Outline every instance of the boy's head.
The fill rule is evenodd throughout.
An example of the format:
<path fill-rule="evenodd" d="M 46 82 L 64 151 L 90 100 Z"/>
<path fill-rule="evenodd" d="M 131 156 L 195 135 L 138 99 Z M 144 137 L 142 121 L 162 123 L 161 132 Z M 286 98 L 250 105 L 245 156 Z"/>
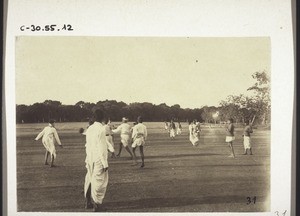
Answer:
<path fill-rule="evenodd" d="M 138 116 L 137 121 L 138 123 L 142 123 L 143 121 L 142 116 Z"/>
<path fill-rule="evenodd" d="M 50 119 L 49 121 L 49 125 L 50 124 L 54 126 L 55 120 L 54 119 Z"/>
<path fill-rule="evenodd" d="M 102 123 L 107 124 L 108 124 L 110 120 L 109 119 L 108 117 L 103 117 Z"/>
<path fill-rule="evenodd" d="M 89 122 L 89 126 L 91 126 L 94 122 L 95 120 L 92 118 L 90 118 L 88 124 Z"/>
<path fill-rule="evenodd" d="M 102 110 L 98 109 L 97 108 L 94 112 L 94 115 L 95 121 L 99 122 L 103 122 L 104 118 L 104 114 Z"/>
<path fill-rule="evenodd" d="M 227 122 L 229 123 L 227 124 L 232 123 L 233 123 L 233 119 L 231 118 L 229 118 Z"/>

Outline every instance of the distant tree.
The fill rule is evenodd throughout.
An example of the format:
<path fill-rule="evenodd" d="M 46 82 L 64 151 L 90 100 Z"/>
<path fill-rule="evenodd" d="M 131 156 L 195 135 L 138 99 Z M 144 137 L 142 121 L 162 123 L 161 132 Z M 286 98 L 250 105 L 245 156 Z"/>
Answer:
<path fill-rule="evenodd" d="M 214 106 L 204 106 L 203 108 L 202 106 L 201 118 L 207 123 L 214 123 L 215 121 L 213 117 L 213 114 L 217 113 L 215 112 L 218 111 L 218 108 Z"/>
<path fill-rule="evenodd" d="M 254 96 L 251 100 L 250 106 L 251 104 L 251 109 L 255 111 L 256 117 L 260 120 L 262 124 L 266 124 L 267 121 L 270 121 L 271 104 L 270 95 L 270 79 L 268 74 L 267 71 L 261 71 L 263 72 L 258 71 L 260 72 L 255 72 L 252 76 L 252 78 L 256 80 L 256 81 L 253 86 L 250 87 L 246 90 L 254 92 Z"/>

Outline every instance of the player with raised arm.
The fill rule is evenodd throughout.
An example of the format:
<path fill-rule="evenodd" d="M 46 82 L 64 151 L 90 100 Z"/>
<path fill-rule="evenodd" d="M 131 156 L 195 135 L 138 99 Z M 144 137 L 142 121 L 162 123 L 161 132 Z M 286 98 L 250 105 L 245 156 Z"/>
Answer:
<path fill-rule="evenodd" d="M 112 130 L 113 133 L 120 133 L 121 141 L 119 146 L 120 146 L 118 154 L 115 156 L 119 157 L 121 153 L 122 149 L 123 146 L 131 156 L 131 159 L 134 159 L 134 156 L 130 149 L 128 145 L 129 145 L 131 138 L 130 136 L 131 132 L 131 127 L 128 123 L 128 119 L 124 117 L 122 119 L 122 124 L 117 127 L 117 128 Z"/>
<path fill-rule="evenodd" d="M 49 125 L 44 128 L 37 136 L 35 139 L 36 141 L 42 138 L 42 142 L 46 150 L 45 156 L 45 160 L 44 164 L 47 165 L 48 165 L 48 159 L 49 153 L 51 158 L 50 164 L 50 168 L 54 166 L 54 161 L 56 157 L 56 153 L 55 144 L 56 142 L 61 148 L 62 146 L 62 145 L 56 129 L 54 124 L 55 122 L 54 120 L 50 120 L 49 123 Z"/>

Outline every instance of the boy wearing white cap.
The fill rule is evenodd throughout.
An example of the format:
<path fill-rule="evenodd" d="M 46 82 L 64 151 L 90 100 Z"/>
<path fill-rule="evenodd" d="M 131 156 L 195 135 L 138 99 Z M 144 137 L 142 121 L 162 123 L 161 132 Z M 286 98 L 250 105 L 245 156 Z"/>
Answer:
<path fill-rule="evenodd" d="M 124 147 L 131 156 L 131 160 L 132 158 L 133 160 L 134 156 L 131 151 L 128 145 L 129 145 L 131 137 L 130 138 L 131 130 L 131 126 L 127 123 L 128 121 L 128 119 L 124 117 L 122 119 L 122 124 L 117 127 L 117 128 L 112 130 L 113 133 L 120 133 L 121 140 L 120 144 L 119 153 L 115 156 L 120 156 L 122 150 L 122 146 L 124 146 Z"/>

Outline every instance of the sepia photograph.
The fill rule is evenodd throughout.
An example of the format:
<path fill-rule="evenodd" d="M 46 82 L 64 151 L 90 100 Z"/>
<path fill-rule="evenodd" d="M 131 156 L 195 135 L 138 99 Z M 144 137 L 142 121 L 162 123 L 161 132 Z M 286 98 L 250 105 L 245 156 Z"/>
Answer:
<path fill-rule="evenodd" d="M 69 216 L 98 214 L 105 215 L 171 215 L 278 216 L 295 215 L 294 140 L 294 65 L 292 6 L 290 1 L 274 0 L 254 0 L 250 1 L 228 0 L 168 0 L 164 1 L 130 0 L 98 0 L 38 1 L 9 0 L 5 5 L 7 9 L 5 28 L 4 54 L 2 139 L 3 161 L 3 210 L 1 215 L 16 216 L 37 216 L 56 215 Z"/>
<path fill-rule="evenodd" d="M 16 150 L 17 170 L 17 212 L 24 212 L 270 212 L 270 162 L 271 136 L 271 42 L 269 37 L 125 37 L 17 36 L 15 43 Z"/>

